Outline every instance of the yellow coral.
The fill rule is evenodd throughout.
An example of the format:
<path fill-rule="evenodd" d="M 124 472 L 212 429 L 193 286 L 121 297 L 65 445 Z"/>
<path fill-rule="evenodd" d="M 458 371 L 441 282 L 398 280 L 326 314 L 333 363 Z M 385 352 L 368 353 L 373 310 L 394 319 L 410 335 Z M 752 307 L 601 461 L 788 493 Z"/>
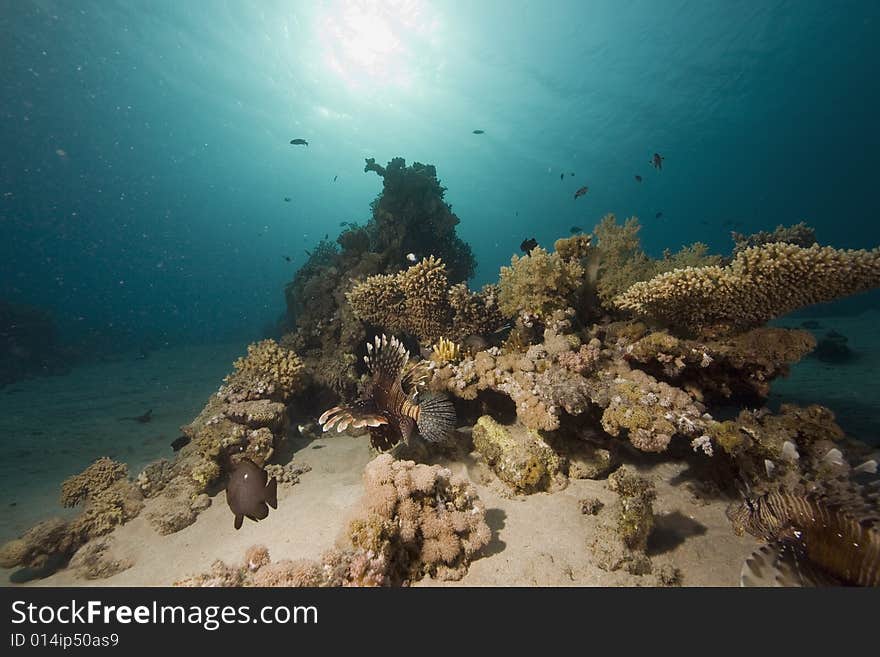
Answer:
<path fill-rule="evenodd" d="M 431 357 L 432 361 L 439 365 L 460 360 L 461 356 L 460 347 L 456 342 L 441 337 L 437 344 L 433 345 L 433 349 Z"/>
<path fill-rule="evenodd" d="M 875 287 L 880 285 L 880 250 L 841 250 L 817 245 L 807 248 L 785 243 L 771 243 L 741 251 L 728 266 L 690 267 L 662 274 L 650 280 L 634 284 L 624 293 L 613 299 L 617 307 L 692 332 L 720 332 L 742 331 L 761 325 L 770 319 L 807 305 L 827 301 Z"/>

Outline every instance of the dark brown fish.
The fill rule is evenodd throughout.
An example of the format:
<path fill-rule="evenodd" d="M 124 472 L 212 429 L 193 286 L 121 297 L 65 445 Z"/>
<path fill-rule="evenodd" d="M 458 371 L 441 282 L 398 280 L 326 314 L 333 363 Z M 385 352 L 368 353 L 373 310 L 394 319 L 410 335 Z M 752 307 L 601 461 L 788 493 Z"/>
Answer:
<path fill-rule="evenodd" d="M 640 175 L 636 174 L 634 177 L 636 182 L 642 183 L 642 178 Z"/>
<path fill-rule="evenodd" d="M 136 421 L 143 424 L 150 422 L 152 418 L 152 408 L 143 414 L 139 416 L 125 417 L 118 418 L 118 421 L 122 421 L 129 420 Z"/>
<path fill-rule="evenodd" d="M 563 173 L 560 174 L 560 179 L 563 180 L 564 180 L 565 174 Z"/>
<path fill-rule="evenodd" d="M 662 161 L 666 158 L 658 153 L 654 153 L 652 158 L 649 162 L 650 165 L 659 170 L 662 170 Z"/>
<path fill-rule="evenodd" d="M 284 201 L 289 203 L 292 200 L 291 197 L 284 197 Z"/>
<path fill-rule="evenodd" d="M 409 359 L 409 353 L 399 340 L 382 335 L 367 343 L 367 355 L 363 358 L 372 377 L 361 397 L 351 405 L 333 407 L 322 414 L 318 420 L 325 432 L 335 427 L 338 433 L 350 428 L 369 428 L 372 444 L 378 451 L 387 451 L 403 440 L 407 444 L 416 429 L 426 441 L 433 442 L 441 441 L 454 430 L 456 421 L 455 409 L 450 400 L 442 395 L 420 395 L 418 389 L 428 373 L 424 367 L 417 366 L 404 373 L 404 369 Z"/>
<path fill-rule="evenodd" d="M 574 195 L 574 199 L 576 199 L 587 194 L 588 190 L 588 186 L 583 186 L 576 191 Z"/>
<path fill-rule="evenodd" d="M 265 470 L 249 460 L 242 458 L 233 468 L 230 474 L 226 489 L 226 499 L 229 507 L 235 516 L 234 525 L 236 530 L 241 528 L 244 516 L 256 521 L 266 518 L 269 512 L 268 507 L 277 508 L 277 480 L 273 477 L 270 481 Z"/>
<path fill-rule="evenodd" d="M 308 142 L 304 139 L 300 138 L 295 138 L 290 141 L 291 146 L 292 145 L 302 145 L 309 146 Z"/>
<path fill-rule="evenodd" d="M 842 584 L 880 587 L 880 515 L 875 502 L 855 497 L 851 500 L 826 496 L 816 492 L 800 494 L 777 490 L 752 498 L 746 497 L 744 501 L 727 511 L 735 532 L 740 535 L 746 532 L 769 543 L 750 555 L 743 567 L 741 583 L 745 586 L 758 585 L 814 585 Z"/>
<path fill-rule="evenodd" d="M 655 213 L 655 219 L 658 219 L 662 217 L 663 216 L 663 212 L 662 211 Z"/>
<path fill-rule="evenodd" d="M 522 241 L 520 245 L 520 249 L 525 253 L 529 253 L 533 249 L 538 246 L 538 242 L 533 238 L 529 238 Z"/>
<path fill-rule="evenodd" d="M 479 135 L 484 134 L 485 131 L 481 129 L 476 129 L 471 132 L 474 134 Z"/>
<path fill-rule="evenodd" d="M 288 262 L 290 262 L 292 261 L 292 257 L 287 255 L 283 255 L 285 256 L 281 256 Z"/>

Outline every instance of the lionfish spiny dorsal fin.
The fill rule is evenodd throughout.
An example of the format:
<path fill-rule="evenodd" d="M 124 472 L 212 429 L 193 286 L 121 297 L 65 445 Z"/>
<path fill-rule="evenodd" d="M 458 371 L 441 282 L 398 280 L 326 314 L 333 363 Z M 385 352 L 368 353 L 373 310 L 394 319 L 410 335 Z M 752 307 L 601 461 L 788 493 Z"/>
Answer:
<path fill-rule="evenodd" d="M 409 358 L 409 352 L 397 338 L 392 336 L 390 341 L 384 333 L 381 337 L 376 335 L 373 343 L 367 342 L 367 348 L 368 354 L 364 356 L 364 360 L 370 373 L 375 377 L 377 376 L 387 381 L 392 382 L 400 375 Z"/>

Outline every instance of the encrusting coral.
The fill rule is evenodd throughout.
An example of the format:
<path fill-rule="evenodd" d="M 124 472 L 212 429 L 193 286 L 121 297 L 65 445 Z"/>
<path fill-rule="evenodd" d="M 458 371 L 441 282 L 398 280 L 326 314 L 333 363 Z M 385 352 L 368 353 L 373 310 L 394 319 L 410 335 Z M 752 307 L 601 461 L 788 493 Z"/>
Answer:
<path fill-rule="evenodd" d="M 695 334 L 722 334 L 748 330 L 793 310 L 880 286 L 880 250 L 840 250 L 825 246 L 802 247 L 784 243 L 770 243 L 742 250 L 728 266 L 691 267 L 672 271 L 635 284 L 614 299 L 616 307 L 660 322 L 672 328 Z"/>

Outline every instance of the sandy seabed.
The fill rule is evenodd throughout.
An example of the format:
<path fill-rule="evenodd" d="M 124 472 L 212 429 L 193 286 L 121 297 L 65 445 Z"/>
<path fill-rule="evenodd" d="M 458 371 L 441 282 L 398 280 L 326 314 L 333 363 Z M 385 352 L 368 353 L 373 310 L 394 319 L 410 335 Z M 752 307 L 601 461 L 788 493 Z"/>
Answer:
<path fill-rule="evenodd" d="M 158 351 L 145 361 L 128 359 L 79 367 L 67 376 L 30 380 L 0 389 L 0 414 L 4 419 L 5 455 L 0 466 L 0 499 L 6 508 L 0 518 L 0 541 L 15 537 L 40 519 L 63 513 L 57 501 L 60 482 L 103 454 L 128 463 L 133 477 L 150 461 L 174 455 L 169 446 L 180 426 L 194 418 L 245 346 L 225 344 Z M 294 464 L 310 466 L 297 485 L 279 487 L 279 505 L 266 520 L 235 530 L 222 491 L 192 525 L 170 536 L 159 536 L 146 519 L 156 500 L 148 500 L 140 516 L 113 532 L 113 557 L 133 560 L 134 566 L 104 580 L 86 580 L 72 568 L 27 584 L 41 586 L 101 585 L 136 586 L 166 585 L 207 570 L 216 558 L 237 565 L 250 545 L 265 544 L 273 559 L 319 558 L 342 535 L 363 491 L 362 474 L 371 456 L 366 438 L 329 434 L 314 440 L 290 437 Z M 608 509 L 616 498 L 604 480 L 571 480 L 563 490 L 526 496 L 511 496 L 472 455 L 463 461 L 440 462 L 473 482 L 485 506 L 494 538 L 459 583 L 424 580 L 418 585 L 528 586 L 657 585 L 657 576 L 602 570 L 589 546 L 597 534 L 599 517 L 582 514 L 580 500 L 597 497 Z M 655 527 L 648 545 L 655 573 L 667 565 L 679 569 L 685 586 L 738 586 L 742 561 L 757 544 L 750 536 L 735 537 L 724 513 L 729 501 L 699 495 L 694 491 L 686 462 L 645 459 L 633 466 L 656 485 Z M 830 406 L 849 435 L 877 445 L 880 435 L 876 410 L 880 394 L 876 372 L 880 364 L 876 335 L 880 312 L 853 317 L 818 318 L 817 337 L 832 329 L 846 335 L 859 358 L 845 365 L 830 365 L 811 357 L 796 365 L 789 378 L 775 382 L 771 402 L 818 403 Z M 153 407 L 155 419 L 144 425 L 117 418 L 138 415 Z M 805 318 L 779 323 L 796 327 Z M 5 584 L 12 571 L 0 572 Z"/>

